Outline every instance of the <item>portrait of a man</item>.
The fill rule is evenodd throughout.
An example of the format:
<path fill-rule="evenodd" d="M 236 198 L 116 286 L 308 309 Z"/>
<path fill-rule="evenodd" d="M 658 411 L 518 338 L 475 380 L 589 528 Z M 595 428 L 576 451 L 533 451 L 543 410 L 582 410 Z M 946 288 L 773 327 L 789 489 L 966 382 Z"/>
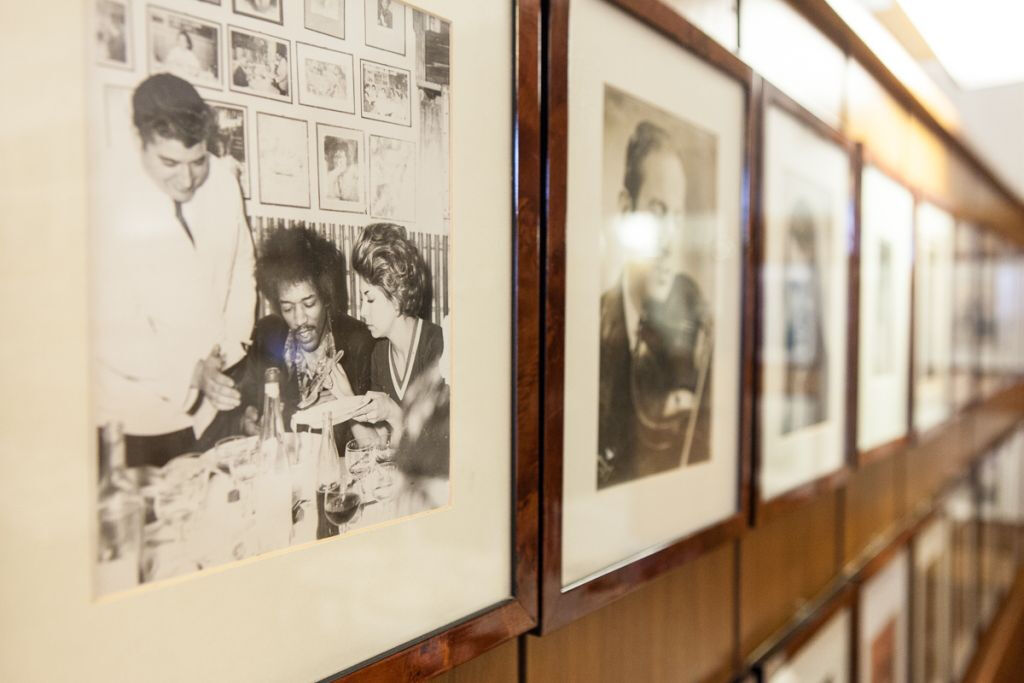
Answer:
<path fill-rule="evenodd" d="M 620 149 L 621 159 L 607 158 L 605 165 L 615 167 L 617 179 L 615 215 L 608 218 L 602 257 L 606 281 L 600 303 L 600 365 L 597 485 L 602 488 L 709 459 L 712 334 L 713 316 L 705 275 L 708 246 L 693 218 L 695 202 L 687 199 L 692 175 L 710 170 L 701 164 L 707 155 L 687 159 L 695 144 L 707 151 L 707 142 L 693 126 L 630 96 L 606 86 L 605 134 L 621 136 L 625 125 L 629 130 L 625 149 Z M 610 192 L 613 178 L 606 167 L 605 186 Z M 606 154 L 616 154 L 606 143 Z"/>

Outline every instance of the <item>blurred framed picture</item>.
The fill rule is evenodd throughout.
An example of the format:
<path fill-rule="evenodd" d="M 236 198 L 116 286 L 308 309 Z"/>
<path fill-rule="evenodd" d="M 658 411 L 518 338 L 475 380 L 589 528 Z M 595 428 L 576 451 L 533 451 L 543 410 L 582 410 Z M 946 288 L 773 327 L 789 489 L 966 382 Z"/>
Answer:
<path fill-rule="evenodd" d="M 951 670 L 950 643 L 952 603 L 951 573 L 952 569 L 951 523 L 943 514 L 937 514 L 915 534 L 912 544 L 912 600 L 913 610 L 911 631 L 912 635 L 911 650 L 913 683 L 944 683 L 950 680 Z"/>
<path fill-rule="evenodd" d="M 905 547 L 893 546 L 878 555 L 862 576 L 857 605 L 857 662 L 858 680 L 862 683 L 906 683 L 909 653 L 909 552 Z"/>
<path fill-rule="evenodd" d="M 941 502 L 944 515 L 949 519 L 951 530 L 951 588 L 952 600 L 950 624 L 949 646 L 952 672 L 956 679 L 962 678 L 973 654 L 976 644 L 976 629 L 978 622 L 978 537 L 976 497 L 970 481 L 959 484 Z"/>
<path fill-rule="evenodd" d="M 761 249 L 760 362 L 761 388 L 757 456 L 758 512 L 770 512 L 769 500 L 782 503 L 810 496 L 842 480 L 847 471 L 847 407 L 848 355 L 855 352 L 848 330 L 848 275 L 850 256 L 852 185 L 851 146 L 837 133 L 773 87 L 766 84 L 760 245 Z"/>
<path fill-rule="evenodd" d="M 544 560 L 545 631 L 591 610 L 641 580 L 675 565 L 694 547 L 707 548 L 737 533 L 745 524 L 746 497 L 739 488 L 745 480 L 749 445 L 740 439 L 746 419 L 738 390 L 751 371 L 743 305 L 752 283 L 742 176 L 747 165 L 750 70 L 724 49 L 689 42 L 690 26 L 680 17 L 654 31 L 651 17 L 631 6 L 631 14 L 604 0 L 574 0 L 554 3 L 553 97 L 568 107 L 553 106 L 549 129 L 554 193 L 549 209 L 546 397 L 545 524 L 551 541 Z M 603 47 L 608 34 L 617 35 L 622 49 L 634 56 L 628 65 Z M 659 75 L 670 68 L 681 87 L 667 90 Z"/>
<path fill-rule="evenodd" d="M 346 25 L 346 0 L 304 0 L 304 24 L 306 29 L 335 37 L 344 40 Z"/>
<path fill-rule="evenodd" d="M 759 683 L 800 683 L 804 682 L 847 683 L 852 680 L 854 608 L 855 591 L 849 585 L 819 607 L 769 654 L 758 667 Z"/>
<path fill-rule="evenodd" d="M 147 9 L 147 53 L 150 73 L 170 73 L 180 77 L 195 85 L 220 89 L 222 81 L 221 50 L 221 25 L 180 13 L 149 5 Z"/>
<path fill-rule="evenodd" d="M 399 0 L 364 0 L 364 17 L 365 39 L 366 45 L 372 47 L 402 55 L 406 54 L 406 20 L 407 6 Z"/>

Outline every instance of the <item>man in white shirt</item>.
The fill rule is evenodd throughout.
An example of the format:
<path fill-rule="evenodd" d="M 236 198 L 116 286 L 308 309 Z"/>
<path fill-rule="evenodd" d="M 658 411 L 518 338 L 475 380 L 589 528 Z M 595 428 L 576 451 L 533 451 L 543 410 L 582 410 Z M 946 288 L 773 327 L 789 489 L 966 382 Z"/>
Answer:
<path fill-rule="evenodd" d="M 227 163 L 208 152 L 206 142 L 214 121 L 213 112 L 189 83 L 171 74 L 158 74 L 143 81 L 133 93 L 133 120 L 139 139 L 138 154 L 131 159 L 101 161 L 93 223 L 94 376 L 98 424 L 114 421 L 124 424 L 127 465 L 161 465 L 174 456 L 194 449 L 217 413 L 238 407 L 240 394 L 224 371 L 243 359 L 255 316 L 254 250 L 238 182 Z"/>

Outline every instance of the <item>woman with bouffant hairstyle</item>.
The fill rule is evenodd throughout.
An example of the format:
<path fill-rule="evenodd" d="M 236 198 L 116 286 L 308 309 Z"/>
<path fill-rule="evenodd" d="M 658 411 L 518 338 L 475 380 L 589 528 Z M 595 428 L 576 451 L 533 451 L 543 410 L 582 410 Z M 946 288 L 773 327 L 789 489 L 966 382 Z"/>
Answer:
<path fill-rule="evenodd" d="M 429 293 L 429 274 L 420 253 L 401 227 L 386 222 L 366 226 L 354 247 L 352 259 L 353 267 L 360 278 L 359 289 L 362 300 L 362 317 L 370 332 L 378 341 L 371 353 L 369 402 L 353 416 L 355 420 L 377 424 L 386 423 L 390 429 L 393 443 L 398 444 L 403 428 L 403 407 L 408 391 L 414 380 L 437 364 L 443 352 L 443 335 L 440 327 L 420 317 Z"/>

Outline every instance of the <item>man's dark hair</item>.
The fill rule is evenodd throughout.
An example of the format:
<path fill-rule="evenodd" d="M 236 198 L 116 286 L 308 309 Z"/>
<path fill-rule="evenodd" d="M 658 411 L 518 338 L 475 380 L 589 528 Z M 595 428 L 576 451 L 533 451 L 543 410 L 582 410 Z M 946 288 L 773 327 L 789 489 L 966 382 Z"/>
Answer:
<path fill-rule="evenodd" d="M 259 289 L 276 313 L 280 313 L 280 292 L 283 287 L 307 281 L 313 286 L 327 310 L 334 310 L 335 303 L 342 308 L 347 304 L 347 292 L 344 285 L 345 264 L 336 246 L 310 229 L 302 227 L 275 230 L 264 241 L 256 266 L 256 276 Z"/>
<path fill-rule="evenodd" d="M 422 315 L 430 290 L 429 273 L 420 253 L 415 245 L 406 235 L 404 228 L 390 223 L 376 223 L 365 227 L 353 250 L 352 265 L 356 272 L 371 285 L 379 287 L 396 306 L 401 315 L 417 317 Z"/>
<path fill-rule="evenodd" d="M 213 112 L 190 83 L 174 75 L 164 73 L 150 76 L 136 88 L 132 98 L 133 122 L 144 144 L 152 143 L 157 136 L 180 141 L 187 148 L 207 141 L 214 124 Z"/>
<path fill-rule="evenodd" d="M 664 129 L 648 121 L 640 121 L 630 138 L 627 146 L 625 170 L 623 185 L 630 197 L 631 202 L 634 208 L 644 179 L 642 173 L 643 162 L 648 156 L 657 151 L 663 151 L 668 152 L 676 156 L 685 169 L 682 154 L 669 135 Z"/>

